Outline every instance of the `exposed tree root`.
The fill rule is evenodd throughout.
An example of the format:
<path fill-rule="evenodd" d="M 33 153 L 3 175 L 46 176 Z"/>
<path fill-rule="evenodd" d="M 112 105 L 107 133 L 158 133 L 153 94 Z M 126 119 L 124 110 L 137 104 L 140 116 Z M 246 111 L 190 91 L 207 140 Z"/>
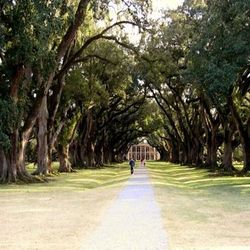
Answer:
<path fill-rule="evenodd" d="M 15 183 L 20 184 L 37 183 L 43 183 L 49 181 L 43 176 L 33 176 L 28 173 L 20 173 L 15 177 L 9 177 L 11 176 L 2 177 L 0 180 L 0 184 L 8 184 Z"/>

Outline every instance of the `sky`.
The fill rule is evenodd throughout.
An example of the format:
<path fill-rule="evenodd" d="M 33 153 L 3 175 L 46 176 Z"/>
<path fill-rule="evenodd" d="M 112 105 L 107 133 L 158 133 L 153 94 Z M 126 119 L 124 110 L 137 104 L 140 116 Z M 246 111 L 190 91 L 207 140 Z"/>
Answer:
<path fill-rule="evenodd" d="M 150 14 L 150 18 L 152 18 L 156 20 L 160 18 L 163 14 L 162 12 L 165 10 L 170 9 L 174 9 L 176 8 L 183 3 L 184 0 L 152 0 L 152 13 Z M 140 35 L 138 32 L 138 28 L 133 27 L 129 25 L 126 25 L 125 30 L 128 33 L 130 41 L 136 44 L 137 43 L 138 43 L 140 39 Z M 119 13 L 119 10 L 121 6 L 113 5 L 112 6 L 110 9 L 110 14 L 113 21 L 114 22 L 116 21 L 117 13 Z M 100 28 L 103 24 L 103 27 L 105 27 L 105 23 L 100 22 L 99 24 Z"/>
<path fill-rule="evenodd" d="M 156 19 L 156 20 L 162 16 L 162 12 L 165 10 L 170 9 L 174 9 L 176 8 L 184 2 L 184 0 L 152 0 L 152 7 L 153 11 L 151 15 L 150 14 L 150 18 Z M 137 44 L 139 44 L 138 43 L 140 39 L 140 35 L 138 32 L 138 28 L 134 28 L 134 27 L 129 26 L 125 28 L 129 34 L 129 38 L 132 43 Z"/>
<path fill-rule="evenodd" d="M 153 7 L 153 11 L 157 13 L 158 11 L 158 14 L 161 10 L 166 9 L 170 9 L 168 8 L 172 9 L 176 8 L 183 3 L 183 0 L 152 0 Z"/>

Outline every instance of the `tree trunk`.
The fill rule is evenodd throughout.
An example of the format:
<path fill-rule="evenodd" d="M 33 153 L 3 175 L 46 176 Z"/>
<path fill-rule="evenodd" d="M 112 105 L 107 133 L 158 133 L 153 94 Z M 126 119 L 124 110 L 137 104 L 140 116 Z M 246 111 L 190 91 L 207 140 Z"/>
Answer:
<path fill-rule="evenodd" d="M 223 166 L 224 170 L 228 172 L 232 172 L 233 167 L 232 160 L 232 146 L 231 141 L 227 142 L 224 142 L 224 146 L 223 161 Z"/>
<path fill-rule="evenodd" d="M 52 160 L 53 149 L 52 145 L 48 143 L 48 160 L 47 165 L 48 163 L 48 168 L 49 172 L 50 172 L 54 171 L 52 169 L 52 164 L 53 158 Z"/>
<path fill-rule="evenodd" d="M 243 134 L 242 132 L 242 142 L 243 154 L 244 166 L 242 170 L 243 173 L 248 173 L 246 172 L 250 171 L 250 117 L 247 122 L 247 126 L 244 132 Z"/>
<path fill-rule="evenodd" d="M 217 164 L 217 151 L 218 147 L 217 149 L 216 133 L 217 129 L 216 132 L 213 128 L 212 130 L 211 143 L 211 169 L 214 170 L 216 169 L 218 165 Z"/>
<path fill-rule="evenodd" d="M 203 155 L 203 147 L 199 141 L 197 139 L 197 141 L 196 145 L 197 143 L 195 154 L 195 160 L 194 162 L 195 166 L 199 167 L 203 165 L 202 157 Z"/>
<path fill-rule="evenodd" d="M 222 165 L 225 171 L 230 172 L 232 172 L 233 168 L 232 153 L 233 155 L 232 144 L 232 137 L 234 133 L 234 132 L 230 127 L 227 120 L 226 122 L 225 120 L 224 125 L 224 145 L 223 160 Z"/>
<path fill-rule="evenodd" d="M 175 145 L 172 145 L 170 153 L 170 162 L 175 163 L 179 163 L 180 157 L 179 147 Z"/>
<path fill-rule="evenodd" d="M 185 165 L 192 165 L 192 164 L 195 159 L 195 155 L 196 147 L 195 142 L 189 139 L 186 139 L 187 142 L 185 143 L 187 144 L 186 149 Z"/>
<path fill-rule="evenodd" d="M 58 149 L 59 165 L 60 163 L 58 171 L 61 172 L 74 172 L 74 171 L 71 166 L 71 164 L 69 158 L 69 145 L 64 145 L 60 144 L 58 145 Z"/>
<path fill-rule="evenodd" d="M 213 128 L 212 131 L 208 133 L 207 134 L 207 155 L 205 163 L 205 166 L 210 169 L 215 170 L 217 166 L 217 149 L 218 149 L 216 137 L 216 132 Z"/>
<path fill-rule="evenodd" d="M 94 142 L 95 130 L 94 126 L 92 109 L 89 109 L 87 113 L 85 126 L 84 131 L 86 133 L 83 133 L 81 143 L 81 160 L 85 163 L 83 164 L 89 166 L 87 167 L 92 167 L 95 165 L 94 148 Z"/>
<path fill-rule="evenodd" d="M 243 151 L 243 154 L 244 166 L 242 170 L 242 173 L 248 173 L 246 172 L 250 171 L 250 118 L 248 118 L 246 124 L 244 124 L 235 106 L 231 95 L 228 97 L 228 101 L 230 108 L 230 110 L 232 114 L 236 124 L 241 140 L 242 147 Z"/>
<path fill-rule="evenodd" d="M 96 166 L 103 166 L 103 147 L 102 142 L 99 142 L 97 146 L 96 144 L 95 151 L 95 160 Z"/>
<path fill-rule="evenodd" d="M 11 136 L 11 149 L 5 151 L 1 146 L 0 149 L 0 175 L 1 173 L 0 179 L 1 177 L 0 182 L 4 183 L 8 183 L 15 182 L 19 180 L 25 182 L 42 181 L 39 179 L 37 179 L 28 174 L 25 167 L 25 152 L 28 141 L 29 135 L 29 131 L 28 133 L 24 133 L 21 137 L 21 141 L 19 143 L 18 138 L 19 138 L 18 134 L 19 134 L 17 129 Z"/>
<path fill-rule="evenodd" d="M 104 163 L 109 164 L 112 162 L 112 153 L 109 147 L 110 146 L 105 145 L 103 148 L 103 157 Z"/>
<path fill-rule="evenodd" d="M 206 147 L 207 151 L 205 163 L 205 167 L 209 168 L 211 165 L 211 132 L 207 131 L 206 134 Z"/>
<path fill-rule="evenodd" d="M 87 166 L 92 167 L 96 166 L 95 165 L 95 161 L 94 146 L 93 142 L 91 141 L 92 140 L 88 141 L 86 150 L 85 150 L 87 162 Z"/>
<path fill-rule="evenodd" d="M 85 167 L 83 160 L 81 157 L 81 148 L 79 144 L 79 142 L 80 141 L 76 140 L 70 145 L 70 150 L 69 150 L 72 166 L 72 167 L 77 168 L 81 168 Z"/>
<path fill-rule="evenodd" d="M 162 150 L 159 150 L 160 156 L 160 160 L 163 161 L 169 161 L 169 156 L 168 152 L 164 149 L 160 149 Z"/>
<path fill-rule="evenodd" d="M 0 178 L 1 182 L 6 182 L 8 179 L 8 171 L 10 163 L 7 161 L 7 157 L 5 152 L 4 151 L 2 147 L 0 147 Z"/>
<path fill-rule="evenodd" d="M 38 117 L 38 155 L 37 168 L 35 172 L 32 174 L 41 175 L 46 175 L 49 173 L 48 164 L 48 152 L 47 133 L 47 123 L 48 119 L 47 100 L 47 96 L 44 96 L 40 110 Z"/>

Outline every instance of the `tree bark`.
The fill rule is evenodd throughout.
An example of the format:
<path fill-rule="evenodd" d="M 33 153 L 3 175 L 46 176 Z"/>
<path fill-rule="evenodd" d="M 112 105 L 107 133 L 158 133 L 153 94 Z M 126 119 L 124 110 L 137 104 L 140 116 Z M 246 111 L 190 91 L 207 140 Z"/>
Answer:
<path fill-rule="evenodd" d="M 206 100 L 204 96 L 202 94 L 201 99 L 201 116 L 203 125 L 205 129 L 206 137 L 207 157 L 206 156 L 205 166 L 213 170 L 217 169 L 217 152 L 218 148 L 217 139 L 217 133 L 219 128 L 220 122 L 218 114 L 216 118 L 215 119 L 212 115 Z"/>
<path fill-rule="evenodd" d="M 15 182 L 19 180 L 24 182 L 28 182 L 41 181 L 41 179 L 38 179 L 33 177 L 26 171 L 25 164 L 25 152 L 28 141 L 29 135 L 29 133 L 25 133 L 21 136 L 21 140 L 19 142 L 19 134 L 17 129 L 11 136 L 11 144 L 12 148 L 8 150 L 5 151 L 1 146 L 0 151 L 0 169 L 1 177 L 0 181 L 3 183 L 8 183 Z"/>
<path fill-rule="evenodd" d="M 244 166 L 242 170 L 243 173 L 248 173 L 246 172 L 250 171 L 250 136 L 245 136 L 243 139 L 243 144 L 242 142 L 243 150 L 243 154 Z"/>
<path fill-rule="evenodd" d="M 178 163 L 176 164 L 180 163 L 180 153 L 179 146 L 178 146 L 174 144 L 175 145 L 172 145 L 170 152 L 170 162 L 174 163 Z"/>
<path fill-rule="evenodd" d="M 210 164 L 211 164 L 210 166 L 212 170 L 215 170 L 217 167 L 218 166 L 217 161 L 217 149 L 218 151 L 216 136 L 217 130 L 218 132 L 217 128 L 213 127 L 212 129 L 211 140 L 211 146 L 210 144 L 211 150 L 211 160 Z"/>
<path fill-rule="evenodd" d="M 89 109 L 87 112 L 85 127 L 83 137 L 82 135 L 81 154 L 81 160 L 85 163 L 83 164 L 89 166 L 87 167 L 92 167 L 95 165 L 94 148 L 94 138 L 95 134 L 92 109 Z"/>
<path fill-rule="evenodd" d="M 223 169 L 228 172 L 232 172 L 233 170 L 233 163 L 232 156 L 233 152 L 232 145 L 232 137 L 234 133 L 234 130 L 231 128 L 228 120 L 224 120 L 223 124 L 224 126 L 224 148 L 222 164 Z"/>
<path fill-rule="evenodd" d="M 160 160 L 163 161 L 169 161 L 169 153 L 164 149 L 159 150 L 161 149 L 158 149 L 158 150 L 160 154 Z"/>
<path fill-rule="evenodd" d="M 240 135 L 243 152 L 244 168 L 243 166 L 242 172 L 243 174 L 248 172 L 249 170 L 250 172 L 250 118 L 247 119 L 246 124 L 244 124 L 234 104 L 232 97 L 230 96 L 228 99 L 229 107 L 230 105 L 230 110 L 233 116 L 233 118 L 236 124 L 237 130 L 239 131 L 239 135 Z"/>
<path fill-rule="evenodd" d="M 97 145 L 95 147 L 95 160 L 96 166 L 103 166 L 103 141 L 101 141 L 103 140 L 99 141 Z"/>
<path fill-rule="evenodd" d="M 32 174 L 37 175 L 47 175 L 50 171 L 51 173 L 51 169 L 48 169 L 48 152 L 47 133 L 47 123 L 48 119 L 47 100 L 47 96 L 44 96 L 40 110 L 38 117 L 38 153 L 37 168 L 35 172 Z"/>
<path fill-rule="evenodd" d="M 0 147 L 0 178 L 1 182 L 6 182 L 8 179 L 8 175 L 9 167 L 10 163 L 8 163 L 6 154 L 2 147 Z"/>
<path fill-rule="evenodd" d="M 69 158 L 69 145 L 58 144 L 58 149 L 59 165 L 60 163 L 58 171 L 61 172 L 74 172 L 74 171 L 71 166 L 71 164 Z"/>
<path fill-rule="evenodd" d="M 112 157 L 113 159 L 112 155 L 112 151 L 108 145 L 105 145 L 103 148 L 103 155 L 104 163 L 109 164 L 112 162 Z"/>

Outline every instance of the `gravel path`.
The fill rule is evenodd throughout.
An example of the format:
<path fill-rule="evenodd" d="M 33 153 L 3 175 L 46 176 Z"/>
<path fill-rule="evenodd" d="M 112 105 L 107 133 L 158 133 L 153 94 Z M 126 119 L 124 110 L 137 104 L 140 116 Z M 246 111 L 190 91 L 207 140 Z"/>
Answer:
<path fill-rule="evenodd" d="M 131 176 L 124 188 L 120 193 L 117 199 L 107 210 L 106 214 L 101 224 L 82 245 L 82 250 L 142 250 L 146 250 L 167 249 L 167 235 L 163 228 L 163 225 L 160 214 L 160 210 L 155 200 L 153 190 L 148 177 L 147 170 L 144 168 L 135 169 L 135 174 Z"/>

